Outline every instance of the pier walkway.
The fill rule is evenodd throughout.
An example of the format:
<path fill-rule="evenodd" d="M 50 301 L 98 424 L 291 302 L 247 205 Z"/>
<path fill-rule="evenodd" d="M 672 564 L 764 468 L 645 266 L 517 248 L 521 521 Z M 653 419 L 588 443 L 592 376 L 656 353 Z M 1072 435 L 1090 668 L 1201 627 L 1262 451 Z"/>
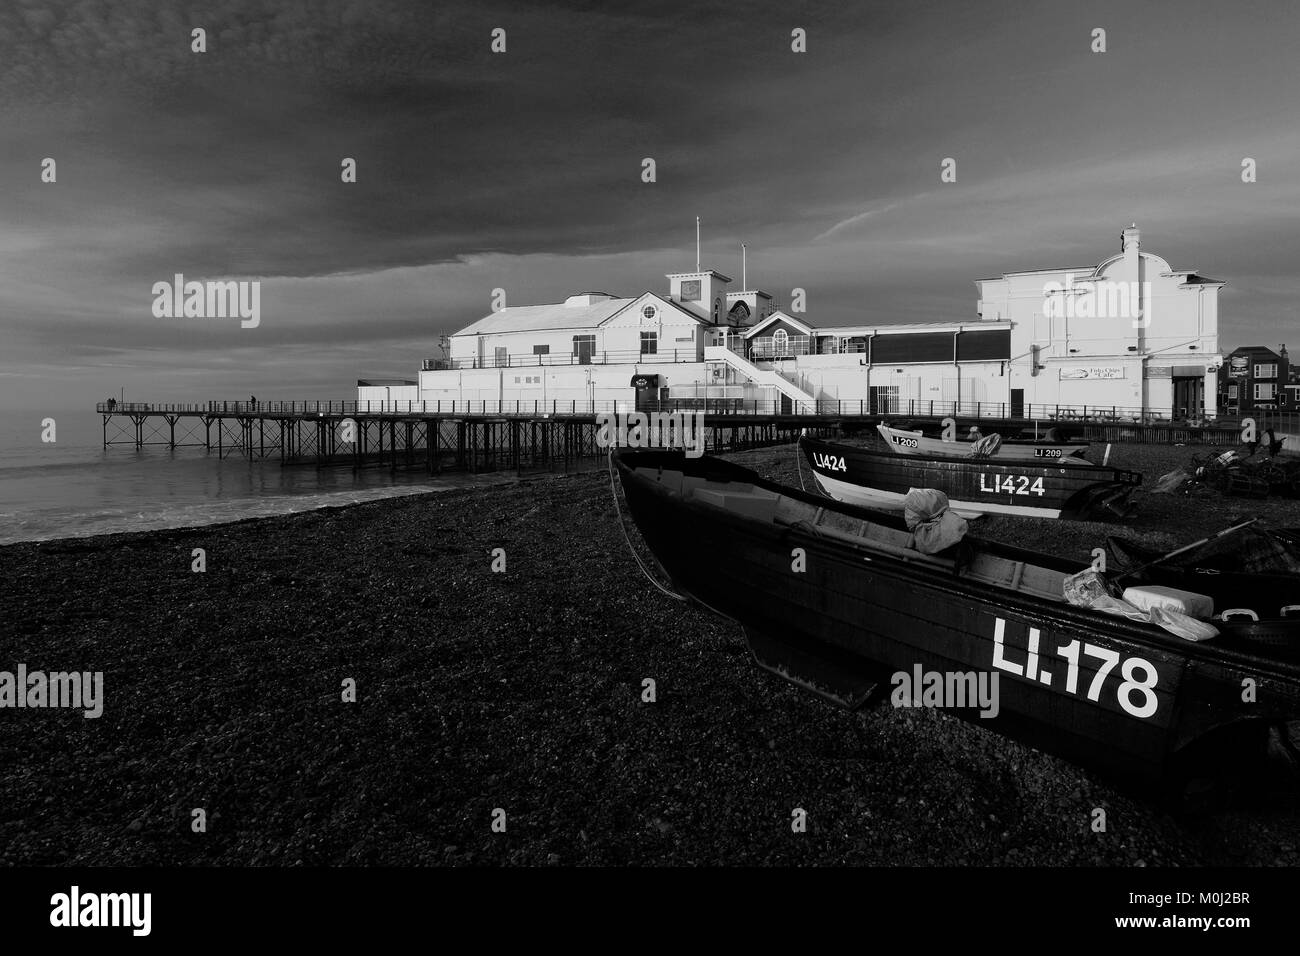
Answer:
<path fill-rule="evenodd" d="M 445 467 L 476 469 L 550 467 L 605 454 L 596 442 L 600 416 L 633 412 L 703 415 L 708 450 L 723 451 L 792 441 L 802 429 L 821 435 L 870 430 L 880 420 L 935 423 L 951 415 L 963 429 L 973 422 L 989 429 L 1043 430 L 1054 425 L 1091 441 L 1236 445 L 1241 441 L 1239 420 L 1200 423 L 1172 422 L 1157 415 L 1117 408 L 1076 408 L 1041 406 L 1014 409 L 994 403 L 896 402 L 886 412 L 865 401 L 794 403 L 787 398 L 774 402 L 727 399 L 679 399 L 636 409 L 629 403 L 563 401 L 541 402 L 449 401 L 412 402 L 304 401 L 211 401 L 199 403 L 99 403 L 95 409 L 103 418 L 103 447 L 201 447 L 222 457 L 240 456 L 250 460 L 278 458 L 282 464 L 423 467 L 433 474 Z M 1297 431 L 1296 424 L 1276 415 L 1274 421 L 1259 420 L 1259 429 L 1274 425 L 1280 433 Z"/>

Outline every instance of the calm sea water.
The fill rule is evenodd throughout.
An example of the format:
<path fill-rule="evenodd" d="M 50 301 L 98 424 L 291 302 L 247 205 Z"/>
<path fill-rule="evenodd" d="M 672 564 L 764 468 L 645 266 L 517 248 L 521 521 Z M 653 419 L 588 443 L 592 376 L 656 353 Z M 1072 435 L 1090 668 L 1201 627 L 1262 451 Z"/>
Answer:
<path fill-rule="evenodd" d="M 505 479 L 492 476 L 455 476 L 432 479 L 422 473 L 392 475 L 385 469 L 368 469 L 354 475 L 350 468 L 281 467 L 276 459 L 253 463 L 235 457 L 222 460 L 200 448 L 147 447 L 138 453 L 131 445 L 102 448 L 102 417 L 90 410 L 55 412 L 0 412 L 0 544 L 119 532 L 195 526 L 439 490 L 497 483 Z M 42 442 L 42 418 L 54 417 L 56 442 Z"/>

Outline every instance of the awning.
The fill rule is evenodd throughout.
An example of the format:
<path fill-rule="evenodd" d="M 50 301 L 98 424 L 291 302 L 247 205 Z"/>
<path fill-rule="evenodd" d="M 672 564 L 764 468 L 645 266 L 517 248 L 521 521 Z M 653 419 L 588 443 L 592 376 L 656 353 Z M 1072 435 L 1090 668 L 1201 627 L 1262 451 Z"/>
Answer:
<path fill-rule="evenodd" d="M 639 389 L 657 387 L 659 379 L 659 374 L 639 374 L 633 376 L 631 380 L 632 387 Z"/>

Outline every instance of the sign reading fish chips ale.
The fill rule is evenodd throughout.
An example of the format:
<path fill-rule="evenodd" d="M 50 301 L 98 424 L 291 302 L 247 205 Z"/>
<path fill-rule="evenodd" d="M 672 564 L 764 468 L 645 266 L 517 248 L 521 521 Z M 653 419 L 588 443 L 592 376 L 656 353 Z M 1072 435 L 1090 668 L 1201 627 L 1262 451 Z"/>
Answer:
<path fill-rule="evenodd" d="M 1061 380 L 1108 379 L 1125 379 L 1125 370 L 1123 366 L 1089 366 L 1061 367 L 1059 376 Z"/>

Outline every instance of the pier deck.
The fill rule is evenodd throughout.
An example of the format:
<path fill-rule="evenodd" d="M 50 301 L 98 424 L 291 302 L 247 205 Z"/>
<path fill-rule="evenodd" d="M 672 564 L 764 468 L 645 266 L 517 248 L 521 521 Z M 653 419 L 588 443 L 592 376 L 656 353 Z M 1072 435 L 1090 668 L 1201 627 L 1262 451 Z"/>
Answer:
<path fill-rule="evenodd" d="M 278 459 L 284 465 L 421 467 L 434 474 L 446 467 L 470 469 L 554 467 L 605 454 L 597 445 L 598 415 L 633 411 L 626 403 L 446 401 L 438 402 L 366 402 L 336 401 L 212 401 L 200 403 L 99 403 L 95 409 L 103 418 L 103 447 L 201 447 L 223 458 Z M 717 452 L 793 441 L 802 429 L 818 435 L 869 430 L 881 421 L 939 422 L 954 410 L 937 403 L 917 402 L 884 416 L 867 402 L 818 402 L 816 410 L 791 411 L 788 403 L 697 400 L 667 402 L 639 411 L 703 415 L 707 449 Z M 958 410 L 957 420 L 999 428 L 1064 426 L 1078 436 L 1097 442 L 1233 445 L 1240 443 L 1240 424 L 1222 421 L 1200 426 L 1141 418 L 1124 419 L 1113 409 L 1096 409 L 1082 416 L 1059 408 L 1041 418 L 1008 417 L 1004 406 L 986 405 Z"/>

